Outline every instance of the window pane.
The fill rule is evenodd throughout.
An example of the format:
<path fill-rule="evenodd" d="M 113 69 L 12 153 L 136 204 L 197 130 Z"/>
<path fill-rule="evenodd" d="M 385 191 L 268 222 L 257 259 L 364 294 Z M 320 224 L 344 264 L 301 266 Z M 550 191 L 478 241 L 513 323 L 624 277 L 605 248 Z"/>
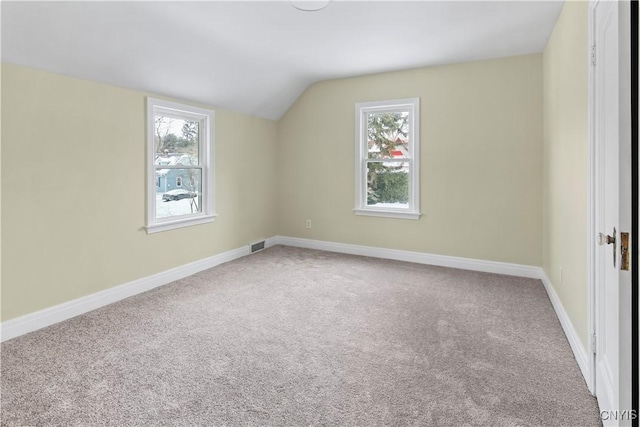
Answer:
<path fill-rule="evenodd" d="M 156 169 L 156 219 L 197 213 L 202 211 L 201 200 L 202 202 L 202 188 L 201 186 L 202 170 L 198 168 L 192 169 Z M 181 184 L 179 187 L 177 183 Z"/>
<path fill-rule="evenodd" d="M 371 113 L 367 114 L 368 158 L 373 159 L 386 158 L 408 158 L 409 147 L 408 134 L 409 129 L 408 124 L 409 112 L 399 112 Z"/>
<path fill-rule="evenodd" d="M 367 167 L 367 206 L 395 208 L 409 208 L 409 162 L 368 162 Z"/>
<path fill-rule="evenodd" d="M 161 115 L 156 115 L 154 125 L 155 165 L 199 165 L 199 122 L 187 120 Z"/>

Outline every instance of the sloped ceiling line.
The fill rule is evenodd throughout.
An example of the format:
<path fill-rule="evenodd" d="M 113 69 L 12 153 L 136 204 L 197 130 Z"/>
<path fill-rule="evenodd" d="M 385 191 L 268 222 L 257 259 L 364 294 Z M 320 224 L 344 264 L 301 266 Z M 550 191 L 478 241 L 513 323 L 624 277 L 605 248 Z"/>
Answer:
<path fill-rule="evenodd" d="M 332 0 L 330 7 L 312 13 L 295 10 L 288 1 L 233 2 L 229 1 L 195 2 L 2 2 L 2 61 L 114 85 L 207 104 L 273 120 L 279 119 L 311 83 L 328 79 L 542 52 L 561 10 L 563 2 L 495 1 L 439 1 L 409 2 Z"/>

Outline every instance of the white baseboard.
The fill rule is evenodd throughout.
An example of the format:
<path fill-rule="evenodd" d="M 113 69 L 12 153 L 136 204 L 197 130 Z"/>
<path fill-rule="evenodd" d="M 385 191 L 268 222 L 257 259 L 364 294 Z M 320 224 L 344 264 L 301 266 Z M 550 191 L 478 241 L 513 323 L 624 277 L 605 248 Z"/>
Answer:
<path fill-rule="evenodd" d="M 541 267 L 447 256 L 400 250 L 280 236 L 265 239 L 265 247 L 281 245 L 397 260 L 453 268 L 539 279 L 542 281 L 572 349 L 578 364 L 589 387 L 591 383 L 591 374 L 588 353 L 582 344 L 572 323 L 550 281 Z M 199 272 L 250 254 L 250 246 L 242 247 L 146 277 L 33 313 L 2 322 L 0 341 L 5 341 L 85 313 L 135 295 L 189 276 Z"/>
<path fill-rule="evenodd" d="M 591 393 L 593 393 L 592 387 L 591 366 L 589 359 L 591 353 L 586 350 L 581 341 L 567 313 L 544 270 L 541 269 L 541 279 L 566 336 L 582 374 Z"/>
<path fill-rule="evenodd" d="M 403 261 L 430 265 L 492 273 L 531 278 L 540 278 L 540 267 L 474 259 L 431 254 L 419 252 L 340 243 L 289 237 L 278 236 L 274 238 L 275 244 L 342 253 Z"/>
<path fill-rule="evenodd" d="M 0 343 L 96 309 L 155 288 L 250 254 L 250 246 L 246 246 L 218 254 L 210 257 L 139 279 L 83 297 L 45 309 L 6 321 L 1 323 Z M 266 239 L 265 247 L 269 247 L 274 245 L 273 239 Z"/>

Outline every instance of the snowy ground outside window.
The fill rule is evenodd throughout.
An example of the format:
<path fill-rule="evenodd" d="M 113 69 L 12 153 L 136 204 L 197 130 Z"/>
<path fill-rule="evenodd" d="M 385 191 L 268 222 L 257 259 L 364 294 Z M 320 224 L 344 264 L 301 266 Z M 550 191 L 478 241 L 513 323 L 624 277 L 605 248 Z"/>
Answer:
<path fill-rule="evenodd" d="M 409 208 L 409 207 L 408 203 L 395 202 L 393 203 L 380 203 L 370 204 L 366 205 L 369 207 L 384 208 L 401 208 L 405 209 Z"/>
<path fill-rule="evenodd" d="M 163 193 L 156 193 L 156 218 L 163 218 L 190 214 L 198 212 L 194 205 L 193 211 L 192 212 L 191 201 L 193 200 L 197 202 L 198 199 L 185 198 L 180 200 L 168 201 L 163 201 L 162 198 Z"/>

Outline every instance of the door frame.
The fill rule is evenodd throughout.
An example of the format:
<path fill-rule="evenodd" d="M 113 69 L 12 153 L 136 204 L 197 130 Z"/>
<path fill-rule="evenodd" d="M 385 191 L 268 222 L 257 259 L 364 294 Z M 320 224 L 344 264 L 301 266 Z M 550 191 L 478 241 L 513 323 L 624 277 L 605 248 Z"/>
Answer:
<path fill-rule="evenodd" d="M 593 65 L 595 37 L 595 10 L 598 3 L 605 0 L 590 0 L 588 11 L 588 143 L 588 192 L 587 196 L 588 212 L 588 260 L 589 264 L 588 279 L 588 333 L 587 354 L 589 355 L 588 374 L 585 379 L 590 392 L 595 396 L 597 395 L 596 384 L 596 359 L 594 334 L 597 330 L 596 301 L 596 237 L 599 230 L 596 230 L 596 178 L 595 174 L 597 157 L 596 152 L 595 114 L 596 110 L 595 97 L 595 69 Z M 620 51 L 625 53 L 625 43 L 630 43 L 631 37 L 629 28 L 630 18 L 630 2 L 621 1 L 619 4 L 621 13 L 619 21 Z M 632 378 L 631 366 L 619 363 L 619 380 L 625 378 Z M 620 85 L 624 88 L 620 93 L 631 93 L 631 78 L 620 78 Z M 631 254 L 631 263 L 632 275 L 637 277 L 636 271 L 638 267 L 637 256 L 634 250 Z M 631 230 L 622 230 L 631 232 L 633 249 L 637 235 L 636 222 L 632 220 Z M 626 108 L 630 111 L 630 102 L 625 106 L 626 99 L 621 99 L 620 111 L 622 117 Z M 623 126 L 620 130 L 621 141 L 630 131 Z M 619 304 L 620 312 L 624 314 L 625 300 L 620 298 Z M 630 57 L 627 61 L 621 56 L 621 71 L 630 61 Z M 632 205 L 638 202 L 634 195 L 638 188 L 632 188 Z M 620 341 L 629 337 L 619 336 Z M 621 326 L 619 333 L 623 332 L 625 328 Z M 634 284 L 632 279 L 632 289 Z"/>
<path fill-rule="evenodd" d="M 588 226 L 587 242 L 588 258 L 588 326 L 587 330 L 588 334 L 587 350 L 588 358 L 588 374 L 585 379 L 588 388 L 592 395 L 596 395 L 595 385 L 596 381 L 595 371 L 596 367 L 596 360 L 594 335 L 596 330 L 596 273 L 595 269 L 596 253 L 596 248 L 594 244 L 597 235 L 595 219 L 596 195 L 596 162 L 595 123 L 595 75 L 592 56 L 594 52 L 595 36 L 595 9 L 598 1 L 590 0 L 588 11 L 588 54 L 586 59 L 588 70 L 588 192 L 587 196 L 588 214 L 587 222 Z"/>
<path fill-rule="evenodd" d="M 638 240 L 640 225 L 639 211 L 640 207 L 640 189 L 639 185 L 640 175 L 640 148 L 639 134 L 640 112 L 639 104 L 640 92 L 639 75 L 640 62 L 640 9 L 638 0 L 630 3 L 631 69 L 631 114 L 632 126 L 631 133 L 632 155 L 632 223 L 635 227 L 631 234 L 632 294 L 632 328 L 632 351 L 631 364 L 632 376 L 631 409 L 635 411 L 636 417 L 632 422 L 633 427 L 640 427 L 640 328 L 639 309 L 640 301 L 639 274 Z"/>

